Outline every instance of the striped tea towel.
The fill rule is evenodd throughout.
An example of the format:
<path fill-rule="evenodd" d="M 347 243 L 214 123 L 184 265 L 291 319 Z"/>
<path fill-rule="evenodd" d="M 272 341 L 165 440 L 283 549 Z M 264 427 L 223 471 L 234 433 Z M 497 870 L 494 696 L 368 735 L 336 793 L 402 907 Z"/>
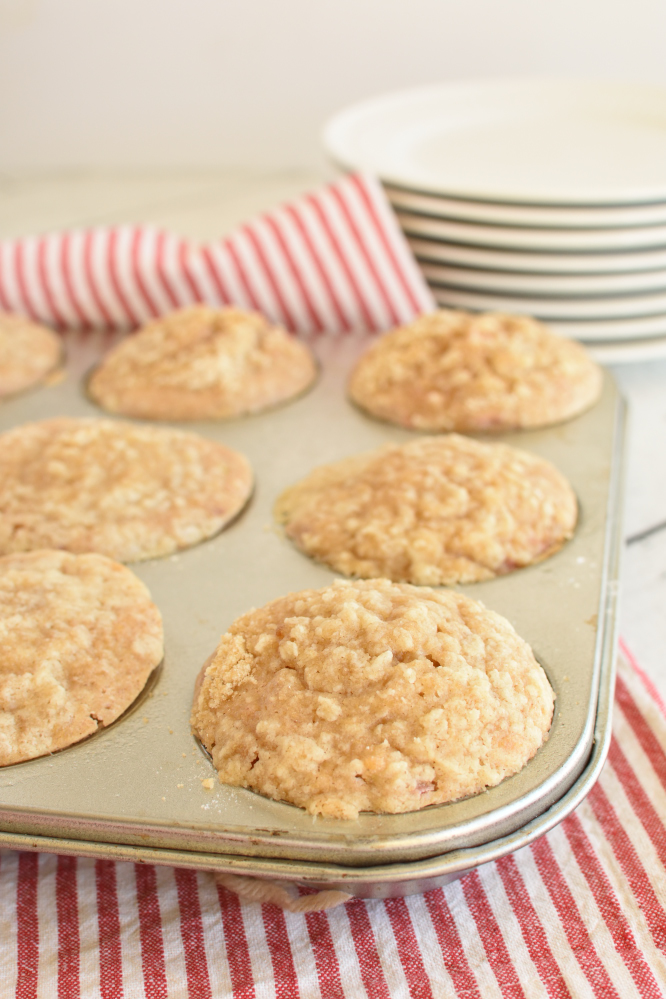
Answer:
<path fill-rule="evenodd" d="M 172 234 L 143 226 L 99 228 L 0 241 L 0 309 L 20 313 L 59 329 L 132 329 L 154 316 L 197 302 L 219 305 L 231 304 L 257 309 L 273 320 L 306 337 L 322 332 L 380 331 L 410 320 L 417 314 L 435 309 L 434 301 L 377 180 L 354 174 L 244 225 L 231 236 L 203 246 Z"/>

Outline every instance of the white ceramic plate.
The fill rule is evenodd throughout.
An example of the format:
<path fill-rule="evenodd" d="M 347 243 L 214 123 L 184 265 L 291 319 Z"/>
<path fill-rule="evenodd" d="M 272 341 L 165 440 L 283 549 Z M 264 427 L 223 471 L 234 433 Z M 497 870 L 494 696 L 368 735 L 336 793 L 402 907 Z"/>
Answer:
<path fill-rule="evenodd" d="M 666 249 L 603 254 L 583 253 L 556 253 L 511 251 L 497 248 L 483 248 L 408 237 L 408 242 L 419 261 L 432 261 L 446 264 L 504 271 L 511 271 L 538 274 L 563 275 L 633 273 L 666 269 Z"/>
<path fill-rule="evenodd" d="M 636 250 L 666 248 L 666 226 L 607 229 L 544 229 L 480 224 L 436 219 L 422 215 L 397 211 L 396 215 L 403 231 L 411 236 L 465 244 L 485 248 L 499 248 L 513 250 L 533 250 L 545 252 L 573 253 L 588 252 L 604 253 L 632 249 Z"/>
<path fill-rule="evenodd" d="M 545 297 L 615 296 L 624 294 L 657 293 L 666 294 L 666 269 L 626 274 L 599 275 L 595 274 L 568 275 L 530 274 L 518 272 L 507 272 L 420 262 L 421 269 L 428 282 L 479 292 L 507 294 L 517 296 L 531 295 Z"/>
<path fill-rule="evenodd" d="M 652 315 L 600 318 L 591 316 L 586 319 L 580 314 L 567 317 L 563 309 L 559 314 L 550 311 L 546 313 L 537 307 L 538 299 L 519 299 L 507 296 L 478 294 L 434 287 L 433 294 L 438 306 L 467 310 L 474 312 L 499 312 L 533 316 L 547 323 L 552 328 L 563 335 L 586 342 L 601 341 L 630 340 L 664 335 L 666 331 L 666 307 Z"/>
<path fill-rule="evenodd" d="M 337 114 L 325 127 L 323 139 L 330 156 L 345 168 L 369 170 L 385 181 L 425 192 L 476 199 L 554 204 L 588 205 L 666 201 L 666 90 L 658 86 L 612 82 L 527 79 L 448 83 L 393 93 L 357 104 Z"/>
<path fill-rule="evenodd" d="M 523 205 L 470 200 L 419 193 L 385 184 L 385 190 L 391 204 L 398 210 L 428 214 L 434 217 L 467 222 L 531 227 L 575 229 L 580 228 L 612 228 L 666 224 L 666 202 L 659 202 L 645 205 L 625 206 L 601 206 L 583 207 Z"/>
<path fill-rule="evenodd" d="M 666 358 L 666 322 L 664 328 L 664 335 L 628 341 L 608 342 L 599 342 L 587 345 L 589 353 L 598 363 L 610 365 L 614 364 L 637 363 Z"/>

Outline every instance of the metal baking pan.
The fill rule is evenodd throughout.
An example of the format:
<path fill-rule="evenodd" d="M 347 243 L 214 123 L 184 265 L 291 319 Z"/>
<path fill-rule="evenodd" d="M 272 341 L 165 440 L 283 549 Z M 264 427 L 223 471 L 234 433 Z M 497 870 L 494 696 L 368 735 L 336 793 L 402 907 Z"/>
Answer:
<path fill-rule="evenodd" d="M 496 860 L 525 846 L 546 833 L 573 811 L 588 793 L 600 774 L 610 744 L 612 700 L 614 687 L 617 619 L 616 608 L 617 586 L 609 588 L 606 608 L 607 624 L 601 658 L 601 671 L 594 742 L 588 763 L 581 775 L 559 801 L 523 827 L 506 836 L 478 846 L 458 849 L 432 858 L 384 865 L 352 866 L 321 864 L 307 861 L 255 858 L 160 849 L 144 846 L 116 845 L 14 833 L 0 834 L 0 842 L 13 849 L 43 852 L 54 852 L 211 871 L 217 871 L 322 889 L 336 889 L 357 897 L 378 899 L 416 894 L 446 885 L 481 865 Z M 620 545 L 615 542 L 609 568 L 611 578 L 617 579 Z"/>
<path fill-rule="evenodd" d="M 315 466 L 391 441 L 406 441 L 413 433 L 367 418 L 344 398 L 347 373 L 368 341 L 358 337 L 322 338 L 316 346 L 323 367 L 319 382 L 308 395 L 271 412 L 235 421 L 183 425 L 245 452 L 255 468 L 257 483 L 252 503 L 235 523 L 212 540 L 170 558 L 134 564 L 132 568 L 146 582 L 165 619 L 165 663 L 150 690 L 120 721 L 87 741 L 53 755 L 0 770 L 0 844 L 203 867 L 216 867 L 319 883 L 357 883 L 360 894 L 370 883 L 424 881 L 492 859 L 495 843 L 520 842 L 530 828 L 547 829 L 548 815 L 560 814 L 596 770 L 609 727 L 608 709 L 598 710 L 600 688 L 607 703 L 614 651 L 624 406 L 609 374 L 598 406 L 577 419 L 548 430 L 503 435 L 500 439 L 550 458 L 570 480 L 579 499 L 580 519 L 574 539 L 547 561 L 493 581 L 460 588 L 508 618 L 534 649 L 558 696 L 549 740 L 521 772 L 481 795 L 400 815 L 362 814 L 355 822 L 311 817 L 301 809 L 216 782 L 210 791 L 201 782 L 216 774 L 189 732 L 188 720 L 195 677 L 224 630 L 241 613 L 290 591 L 327 585 L 335 574 L 305 557 L 272 525 L 271 508 L 280 491 Z M 60 383 L 9 401 L 0 409 L 0 429 L 54 415 L 102 415 L 83 394 L 82 376 L 99 355 L 100 340 L 71 338 L 67 377 Z M 377 864 L 381 870 L 374 882 L 367 872 Z"/>

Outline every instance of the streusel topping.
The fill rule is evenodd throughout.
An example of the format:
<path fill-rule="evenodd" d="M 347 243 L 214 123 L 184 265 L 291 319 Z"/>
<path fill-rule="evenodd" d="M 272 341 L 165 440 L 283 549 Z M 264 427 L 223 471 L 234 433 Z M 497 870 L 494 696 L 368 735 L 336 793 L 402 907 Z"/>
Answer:
<path fill-rule="evenodd" d="M 477 315 L 451 310 L 442 310 L 419 318 L 411 324 L 383 335 L 359 361 L 349 381 L 349 396 L 360 406 L 379 418 L 405 426 L 428 431 L 488 431 L 545 426 L 566 420 L 592 406 L 601 393 L 602 373 L 581 344 L 556 335 L 541 323 L 531 318 L 493 313 Z"/>
<path fill-rule="evenodd" d="M 88 391 L 92 398 L 107 410 L 130 416 L 152 419 L 188 420 L 229 417 L 259 411 L 289 399 L 305 390 L 316 378 L 316 366 L 309 349 L 283 328 L 272 325 L 262 315 L 236 308 L 217 309 L 198 305 L 156 319 L 120 343 L 105 359 L 89 380 Z"/>
<path fill-rule="evenodd" d="M 292 593 L 238 618 L 221 640 L 196 695 L 191 726 L 211 754 L 221 782 L 255 790 L 271 798 L 291 802 L 313 813 L 354 820 L 360 811 L 405 812 L 475 794 L 521 769 L 543 743 L 551 723 L 554 694 L 531 650 L 504 618 L 459 593 L 418 588 L 381 579 L 353 583 L 340 580 L 323 589 Z"/>
<path fill-rule="evenodd" d="M 20 392 L 37 384 L 57 368 L 61 361 L 63 353 L 61 340 L 53 331 L 41 325 L 34 323 L 22 316 L 0 312 L 0 398 Z"/>
<path fill-rule="evenodd" d="M 49 550 L 0 557 L 0 766 L 47 754 L 68 746 L 110 724 L 135 700 L 164 654 L 161 617 L 143 583 L 128 568 L 97 554 L 78 555 Z"/>
<path fill-rule="evenodd" d="M 44 548 L 60 548 L 75 552 L 95 551 L 126 562 L 166 555 L 195 544 L 219 531 L 246 503 L 252 488 L 252 473 L 246 458 L 231 449 L 192 433 L 104 419 L 80 419 L 63 417 L 22 425 L 0 435 L 0 554 Z"/>
<path fill-rule="evenodd" d="M 276 520 L 285 524 L 287 535 L 307 554 L 346 575 L 368 578 L 384 576 L 399 582 L 433 585 L 472 582 L 491 578 L 542 559 L 558 550 L 573 533 L 577 518 L 577 501 L 569 483 L 553 465 L 536 455 L 499 443 L 483 443 L 454 434 L 437 437 L 425 437 L 402 445 L 387 445 L 377 450 L 318 468 L 284 492 L 275 505 Z"/>

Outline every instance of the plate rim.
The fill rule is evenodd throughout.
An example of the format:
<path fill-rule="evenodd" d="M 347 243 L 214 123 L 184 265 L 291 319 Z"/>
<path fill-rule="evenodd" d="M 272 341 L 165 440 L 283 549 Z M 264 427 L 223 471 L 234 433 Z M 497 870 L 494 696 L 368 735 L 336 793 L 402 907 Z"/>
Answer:
<path fill-rule="evenodd" d="M 601 205 L 593 206 L 571 205 L 543 205 L 493 202 L 483 199 L 474 199 L 446 194 L 434 194 L 391 183 L 383 183 L 384 191 L 394 211 L 404 211 L 436 219 L 487 225 L 510 225 L 517 228 L 564 229 L 605 229 L 648 228 L 666 224 L 666 201 L 651 202 L 645 205 Z M 653 210 L 655 217 L 649 218 L 648 208 Z"/>
<path fill-rule="evenodd" d="M 430 286 L 443 286 L 464 290 L 513 295 L 538 299 L 544 298 L 589 299 L 602 299 L 649 294 L 666 294 L 666 267 L 654 271 L 604 274 L 556 274 L 540 272 L 534 273 L 478 267 L 451 263 L 443 263 L 419 258 L 417 263 Z M 625 278 L 635 280 L 638 274 L 643 279 L 633 285 L 622 282 Z"/>
<path fill-rule="evenodd" d="M 666 330 L 666 309 L 649 315 L 602 318 L 558 317 L 546 317 L 536 314 L 534 310 L 518 308 L 508 300 L 505 308 L 500 301 L 495 307 L 491 302 L 484 305 L 463 301 L 468 297 L 465 292 L 454 294 L 460 301 L 445 301 L 435 296 L 438 308 L 447 309 L 457 309 L 481 314 L 486 313 L 497 313 L 524 316 L 536 319 L 558 334 L 567 338 L 579 340 L 587 346 L 600 341 L 605 342 L 623 341 L 628 343 L 635 340 L 659 338 Z M 621 331 L 628 326 L 640 328 L 635 336 Z M 617 332 L 613 332 L 614 325 Z"/>
<path fill-rule="evenodd" d="M 376 173 L 382 181 L 401 186 L 407 186 L 425 194 L 444 195 L 470 200 L 519 205 L 529 204 L 541 206 L 621 205 L 634 206 L 666 201 L 666 182 L 657 186 L 647 186 L 637 193 L 635 188 L 607 188 L 602 196 L 596 196 L 592 188 L 571 189 L 567 194 L 534 190 L 520 194 L 498 190 L 483 190 L 445 183 L 424 184 L 392 170 L 378 168 L 375 162 L 372 167 L 345 148 L 344 133 L 356 121 L 389 108 L 435 97 L 439 94 L 466 94 L 484 89 L 511 91 L 519 90 L 572 92 L 583 90 L 588 94 L 613 93 L 661 100 L 666 124 L 666 87 L 650 82 L 583 77 L 531 76 L 519 77 L 489 77 L 448 81 L 395 90 L 375 95 L 342 108 L 326 120 L 321 132 L 321 140 L 332 161 L 346 171 L 362 170 Z"/>
<path fill-rule="evenodd" d="M 456 254 L 460 264 L 460 254 L 477 257 L 476 262 L 465 265 L 488 270 L 509 270 L 519 273 L 562 275 L 571 274 L 592 274 L 645 273 L 666 268 L 666 249 L 602 253 L 570 253 L 503 249 L 498 247 L 479 247 L 471 245 L 453 243 L 421 236 L 414 237 L 404 234 L 417 262 L 451 263 L 451 257 L 444 257 L 445 252 Z M 537 260 L 545 261 L 550 268 L 561 262 L 562 266 L 559 270 L 533 269 Z M 621 260 L 621 266 L 604 272 L 603 267 L 608 265 L 609 260 Z M 594 260 L 594 268 L 578 268 L 574 265 Z M 525 266 L 521 268 L 516 265 L 515 257 L 524 258 Z M 479 259 L 488 259 L 489 254 L 493 263 L 479 263 Z M 645 256 L 652 258 L 649 262 L 639 259 Z M 630 261 L 635 259 L 637 266 L 631 266 Z M 428 252 L 436 254 L 428 257 Z"/>
<path fill-rule="evenodd" d="M 408 236 L 431 239 L 445 243 L 453 242 L 480 248 L 524 252 L 541 252 L 566 254 L 597 253 L 646 252 L 660 250 L 666 251 L 666 223 L 657 226 L 639 227 L 629 226 L 612 229 L 607 228 L 573 229 L 533 227 L 478 223 L 469 221 L 441 219 L 421 213 L 394 209 L 395 216 L 403 232 Z"/>

